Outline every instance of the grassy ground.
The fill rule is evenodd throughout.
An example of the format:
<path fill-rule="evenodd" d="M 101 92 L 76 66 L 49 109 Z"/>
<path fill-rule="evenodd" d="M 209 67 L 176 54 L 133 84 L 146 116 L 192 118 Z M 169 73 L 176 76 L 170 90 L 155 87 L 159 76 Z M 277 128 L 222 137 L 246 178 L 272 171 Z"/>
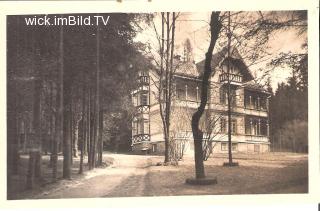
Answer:
<path fill-rule="evenodd" d="M 192 159 L 187 158 L 176 167 L 152 166 L 146 176 L 147 190 L 145 190 L 145 194 L 150 196 L 171 195 L 220 194 L 254 194 L 277 193 L 308 193 L 308 164 L 307 155 L 290 153 L 269 153 L 267 154 L 258 154 L 254 155 L 242 154 L 234 154 L 234 161 L 239 163 L 240 167 L 222 167 L 223 162 L 227 162 L 227 155 L 219 154 L 214 156 L 204 163 L 207 177 L 217 177 L 218 184 L 207 186 L 193 186 L 185 184 L 185 179 L 194 177 L 194 163 Z M 169 179 L 158 179 L 160 178 L 171 178 Z"/>
<path fill-rule="evenodd" d="M 205 161 L 205 168 L 207 177 L 217 177 L 218 184 L 206 186 L 193 186 L 185 183 L 186 178 L 194 178 L 194 162 L 192 157 L 185 157 L 183 161 L 179 162 L 179 166 L 156 166 L 157 163 L 163 161 L 163 156 L 130 155 L 106 153 L 103 160 L 112 165 L 106 168 L 96 169 L 92 171 L 86 171 L 84 175 L 77 175 L 78 170 L 79 160 L 75 158 L 72 173 L 72 180 L 60 180 L 55 183 L 50 183 L 51 170 L 48 166 L 48 157 L 44 156 L 43 169 L 43 180 L 38 181 L 36 188 L 33 190 L 25 190 L 25 185 L 27 158 L 22 156 L 21 163 L 19 168 L 20 174 L 9 178 L 9 182 L 8 199 L 24 199 L 29 198 L 33 199 L 46 198 L 82 198 L 105 197 L 156 196 L 189 195 L 241 194 L 302 193 L 308 193 L 308 158 L 306 154 L 286 153 L 250 154 L 234 154 L 234 161 L 239 163 L 239 167 L 222 167 L 223 162 L 227 162 L 227 154 L 216 154 L 207 161 Z M 62 170 L 62 160 L 60 157 L 59 162 L 59 169 Z M 59 178 L 63 175 L 59 170 Z"/>

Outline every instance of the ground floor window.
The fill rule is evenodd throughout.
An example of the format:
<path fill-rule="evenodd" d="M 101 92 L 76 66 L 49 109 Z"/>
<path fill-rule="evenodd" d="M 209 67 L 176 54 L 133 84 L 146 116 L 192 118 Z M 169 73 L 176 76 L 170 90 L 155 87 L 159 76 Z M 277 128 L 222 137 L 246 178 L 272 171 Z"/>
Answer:
<path fill-rule="evenodd" d="M 132 134 L 133 136 L 137 135 L 137 121 L 136 120 L 132 122 Z"/>
<path fill-rule="evenodd" d="M 221 151 L 227 151 L 228 149 L 228 143 L 221 143 Z M 238 143 L 232 143 L 232 151 L 238 151 Z"/>
<path fill-rule="evenodd" d="M 158 145 L 154 144 L 152 146 L 152 152 L 157 152 L 157 146 Z"/>
<path fill-rule="evenodd" d="M 221 151 L 227 151 L 228 150 L 228 146 L 227 143 L 221 143 Z"/>
<path fill-rule="evenodd" d="M 237 132 L 237 123 L 236 119 L 232 119 L 231 122 L 231 134 L 236 134 Z"/>
<path fill-rule="evenodd" d="M 258 144 L 254 144 L 254 152 L 260 152 L 260 145 Z"/>
<path fill-rule="evenodd" d="M 226 133 L 227 129 L 226 131 L 226 119 L 225 118 L 221 118 L 220 121 L 220 132 L 222 133 Z"/>
<path fill-rule="evenodd" d="M 238 143 L 232 143 L 232 151 L 238 151 Z"/>
<path fill-rule="evenodd" d="M 133 135 L 145 134 L 149 134 L 149 120 L 147 119 L 137 119 L 133 121 L 132 128 L 132 135 L 135 136 Z"/>

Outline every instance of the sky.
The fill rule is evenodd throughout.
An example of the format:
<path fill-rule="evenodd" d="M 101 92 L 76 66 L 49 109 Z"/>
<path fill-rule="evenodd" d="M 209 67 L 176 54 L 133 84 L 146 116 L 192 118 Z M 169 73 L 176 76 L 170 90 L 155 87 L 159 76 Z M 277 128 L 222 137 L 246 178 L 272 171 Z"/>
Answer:
<path fill-rule="evenodd" d="M 191 42 L 193 50 L 193 56 L 196 63 L 204 59 L 205 52 L 206 52 L 209 45 L 210 34 L 209 33 L 209 28 L 210 12 L 206 13 L 180 13 L 176 23 L 175 40 L 175 52 L 182 55 L 183 49 L 183 42 L 188 38 Z M 305 40 L 307 35 L 305 34 L 298 36 L 295 29 L 289 29 L 284 31 L 280 31 L 271 34 L 268 44 L 268 52 L 272 55 L 268 56 L 269 59 L 258 64 L 248 67 L 254 76 L 258 77 L 263 74 L 260 69 L 264 70 L 270 59 L 274 58 L 281 52 L 294 52 L 298 53 L 302 51 L 301 47 Z M 291 71 L 287 68 L 277 68 L 270 73 L 271 79 L 271 83 L 273 90 L 276 90 L 278 83 L 285 82 L 290 75 Z M 156 35 L 154 28 L 146 26 L 144 30 L 138 34 L 137 41 L 145 42 L 149 43 L 155 49 L 159 48 L 157 39 L 155 39 Z M 159 13 L 154 19 L 154 22 L 158 32 L 160 34 L 161 26 L 161 21 Z M 260 13 L 256 12 L 250 12 L 246 18 L 256 17 Z M 281 11 L 279 15 L 282 15 Z"/>

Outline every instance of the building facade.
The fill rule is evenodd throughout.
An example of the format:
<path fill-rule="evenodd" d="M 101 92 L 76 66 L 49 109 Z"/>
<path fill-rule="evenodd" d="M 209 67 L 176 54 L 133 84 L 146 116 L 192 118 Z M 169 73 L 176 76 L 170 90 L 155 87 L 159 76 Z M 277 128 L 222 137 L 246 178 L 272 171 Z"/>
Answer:
<path fill-rule="evenodd" d="M 243 60 L 236 49 L 232 49 L 231 57 L 227 58 L 226 53 L 226 48 L 212 56 L 212 63 L 213 73 L 210 78 L 208 100 L 204 115 L 201 120 L 201 127 L 204 132 L 204 136 L 212 148 L 213 152 L 228 153 L 228 122 L 227 113 L 228 109 L 227 98 L 227 94 L 228 86 L 230 86 L 231 106 L 231 132 L 232 148 L 233 152 L 257 153 L 268 152 L 270 147 L 269 135 L 268 107 L 270 94 L 259 85 L 254 82 L 253 77 Z M 180 64 L 175 71 L 173 78 L 174 84 L 174 92 L 171 104 L 171 115 L 170 138 L 175 141 L 180 149 L 187 153 L 193 151 L 193 139 L 191 127 L 191 117 L 199 105 L 201 93 L 201 78 L 204 67 L 204 60 L 196 64 L 189 61 L 185 61 Z M 139 153 L 153 153 L 160 154 L 164 152 L 164 142 L 163 129 L 157 97 L 158 92 L 156 84 L 157 82 L 156 72 L 151 70 L 144 73 L 139 76 L 139 86 L 132 94 L 132 98 L 136 111 L 132 123 L 132 151 Z M 228 80 L 227 66 L 228 58 L 230 63 L 230 79 Z"/>

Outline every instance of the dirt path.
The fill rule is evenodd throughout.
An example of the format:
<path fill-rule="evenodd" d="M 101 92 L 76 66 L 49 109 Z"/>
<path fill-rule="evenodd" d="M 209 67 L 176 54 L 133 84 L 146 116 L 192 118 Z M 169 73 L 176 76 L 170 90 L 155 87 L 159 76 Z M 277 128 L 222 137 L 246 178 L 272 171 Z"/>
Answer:
<path fill-rule="evenodd" d="M 106 168 L 98 168 L 91 171 L 87 171 L 84 175 L 70 180 L 61 180 L 57 183 L 46 186 L 37 193 L 30 193 L 24 197 L 20 197 L 20 199 L 33 198 L 87 198 L 110 197 L 128 197 L 151 196 L 189 195 L 242 194 L 290 193 L 308 193 L 308 157 L 302 154 L 278 153 L 273 153 L 261 155 L 243 155 L 239 154 L 235 155 L 235 160 L 241 164 L 236 168 L 228 168 L 222 167 L 222 163 L 226 161 L 226 155 L 218 155 L 205 162 L 207 177 L 218 177 L 218 183 L 214 187 L 210 186 L 206 186 L 196 187 L 185 184 L 185 179 L 190 178 L 194 176 L 194 162 L 192 157 L 187 157 L 177 166 L 157 166 L 154 164 L 164 159 L 160 156 L 150 156 L 115 154 L 107 153 L 106 157 L 112 158 L 113 164 Z"/>
<path fill-rule="evenodd" d="M 79 181 L 66 181 L 66 184 L 53 190 L 36 195 L 31 198 L 82 198 L 105 197 L 130 196 L 142 196 L 144 192 L 144 178 L 148 171 L 148 167 L 151 163 L 150 159 L 146 156 L 129 155 L 119 154 L 111 154 L 107 156 L 110 156 L 114 158 L 114 164 L 110 167 L 103 169 L 97 169 L 87 175 Z"/>

